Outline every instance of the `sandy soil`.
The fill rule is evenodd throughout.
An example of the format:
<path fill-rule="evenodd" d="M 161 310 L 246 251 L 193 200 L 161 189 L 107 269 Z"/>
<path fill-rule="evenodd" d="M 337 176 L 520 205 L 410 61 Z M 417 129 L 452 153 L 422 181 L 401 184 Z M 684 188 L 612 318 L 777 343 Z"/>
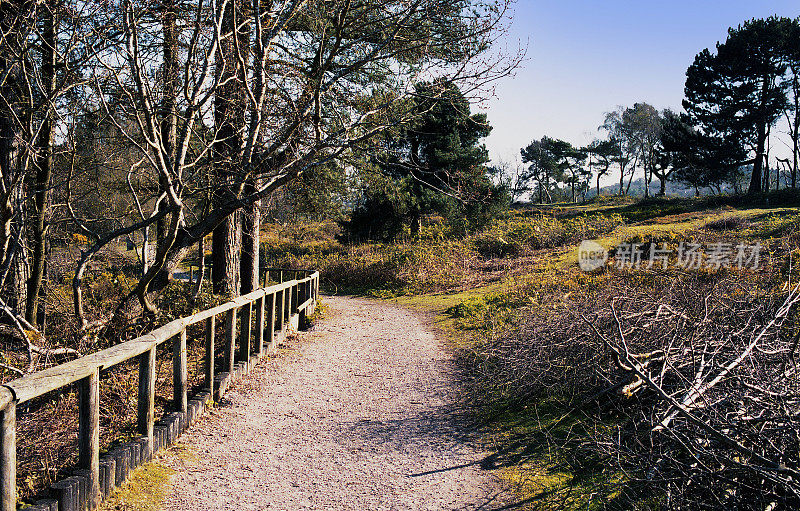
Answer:
<path fill-rule="evenodd" d="M 228 393 L 219 407 L 202 419 L 181 439 L 196 455 L 168 454 L 162 461 L 177 471 L 164 510 L 293 510 L 306 509 L 345 510 L 468 510 L 504 508 L 502 494 L 495 476 L 480 467 L 487 454 L 470 442 L 453 404 L 458 391 L 448 353 L 418 315 L 390 304 L 361 299 L 333 297 L 324 299 L 330 310 L 328 317 L 291 344 L 289 354 L 263 363 Z"/>

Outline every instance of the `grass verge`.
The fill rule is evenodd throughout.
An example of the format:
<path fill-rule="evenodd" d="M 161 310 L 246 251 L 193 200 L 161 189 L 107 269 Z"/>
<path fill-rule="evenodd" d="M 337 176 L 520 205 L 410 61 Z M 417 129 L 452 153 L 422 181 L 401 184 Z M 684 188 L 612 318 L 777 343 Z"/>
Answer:
<path fill-rule="evenodd" d="M 126 482 L 119 488 L 99 507 L 99 511 L 159 511 L 170 488 L 170 480 L 174 472 L 171 468 L 167 467 L 156 461 L 152 461 L 137 468 Z"/>

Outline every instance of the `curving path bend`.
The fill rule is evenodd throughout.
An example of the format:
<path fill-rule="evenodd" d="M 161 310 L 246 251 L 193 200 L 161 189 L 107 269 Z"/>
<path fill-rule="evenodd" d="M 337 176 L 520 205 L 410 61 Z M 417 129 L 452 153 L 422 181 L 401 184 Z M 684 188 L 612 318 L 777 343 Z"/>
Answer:
<path fill-rule="evenodd" d="M 487 455 L 467 439 L 453 405 L 457 391 L 450 355 L 416 314 L 391 304 L 355 298 L 328 297 L 329 315 L 310 332 L 304 333 L 289 355 L 263 362 L 227 394 L 220 406 L 197 423 L 182 439 L 198 456 L 169 453 L 161 461 L 176 470 L 169 496 L 164 503 L 164 510 L 398 510 L 472 510 L 505 508 L 497 479 L 480 465 Z"/>

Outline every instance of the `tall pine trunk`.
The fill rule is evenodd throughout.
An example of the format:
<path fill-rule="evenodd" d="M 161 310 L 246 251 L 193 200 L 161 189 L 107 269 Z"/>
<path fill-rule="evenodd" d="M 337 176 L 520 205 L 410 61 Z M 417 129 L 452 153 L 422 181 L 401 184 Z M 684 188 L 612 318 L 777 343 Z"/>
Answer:
<path fill-rule="evenodd" d="M 767 121 L 759 117 L 757 127 L 756 152 L 753 164 L 753 169 L 748 191 L 749 194 L 756 194 L 762 192 L 763 169 L 767 135 Z M 761 96 L 763 101 L 767 97 L 769 86 L 769 78 L 764 78 L 762 82 L 762 87 Z"/>

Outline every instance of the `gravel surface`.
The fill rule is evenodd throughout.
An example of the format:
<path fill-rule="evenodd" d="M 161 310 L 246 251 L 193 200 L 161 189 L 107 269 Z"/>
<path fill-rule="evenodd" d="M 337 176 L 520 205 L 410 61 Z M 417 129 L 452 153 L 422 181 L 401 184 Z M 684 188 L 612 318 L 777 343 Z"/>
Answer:
<path fill-rule="evenodd" d="M 161 461 L 176 470 L 170 495 L 164 502 L 164 510 L 283 510 L 316 509 L 391 510 L 470 510 L 502 508 L 503 501 L 497 480 L 480 464 L 488 455 L 469 441 L 452 403 L 458 390 L 454 380 L 451 357 L 417 314 L 389 304 L 363 299 L 326 297 L 329 313 L 312 331 L 289 343 L 289 352 L 263 363 L 228 393 L 219 407 L 199 421 L 181 440 L 196 456 L 171 452 Z"/>

